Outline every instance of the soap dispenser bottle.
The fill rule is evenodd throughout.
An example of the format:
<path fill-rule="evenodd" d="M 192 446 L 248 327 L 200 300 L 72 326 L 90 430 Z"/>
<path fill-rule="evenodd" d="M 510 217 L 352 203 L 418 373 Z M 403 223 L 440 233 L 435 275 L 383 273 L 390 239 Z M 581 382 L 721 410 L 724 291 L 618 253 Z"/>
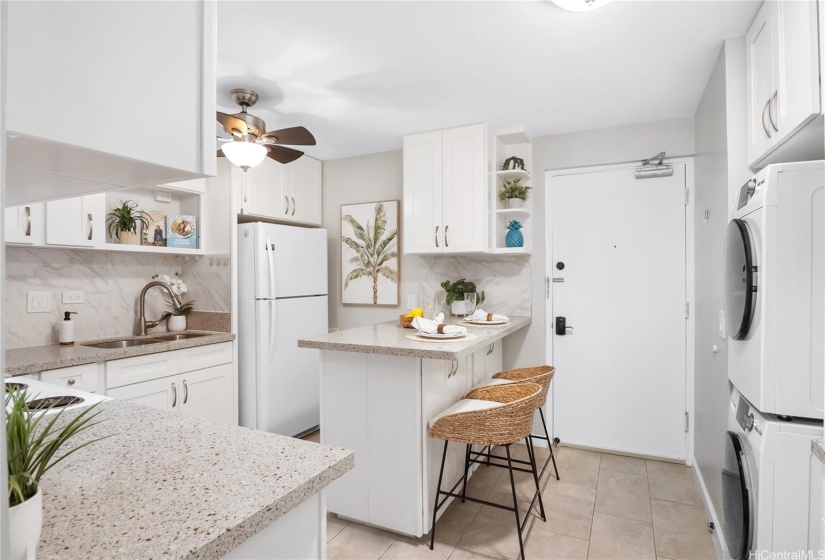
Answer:
<path fill-rule="evenodd" d="M 59 341 L 60 345 L 73 345 L 75 340 L 74 335 L 74 324 L 69 315 L 78 313 L 66 311 L 64 314 L 64 319 L 60 322 L 59 329 Z"/>

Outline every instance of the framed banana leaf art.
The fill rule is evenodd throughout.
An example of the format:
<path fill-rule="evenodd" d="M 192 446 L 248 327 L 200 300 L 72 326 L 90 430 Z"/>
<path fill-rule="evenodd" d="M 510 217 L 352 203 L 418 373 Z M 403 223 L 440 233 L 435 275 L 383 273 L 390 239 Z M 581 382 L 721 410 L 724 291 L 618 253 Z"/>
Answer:
<path fill-rule="evenodd" d="M 398 306 L 400 299 L 399 289 L 400 281 L 399 241 L 398 237 L 399 217 L 399 200 L 342 205 L 341 210 L 342 263 L 341 272 L 342 304 L 349 305 Z"/>

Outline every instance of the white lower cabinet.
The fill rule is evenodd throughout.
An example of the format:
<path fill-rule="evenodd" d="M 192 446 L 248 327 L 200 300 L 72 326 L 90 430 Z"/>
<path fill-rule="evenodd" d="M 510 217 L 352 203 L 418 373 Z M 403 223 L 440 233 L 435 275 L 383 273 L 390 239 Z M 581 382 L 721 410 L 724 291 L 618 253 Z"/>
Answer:
<path fill-rule="evenodd" d="M 185 416 L 204 419 L 234 425 L 234 400 L 232 354 L 232 342 L 201 346 L 111 361 L 106 363 L 106 395 L 112 398 L 129 401 L 163 410 L 177 412 Z"/>
<path fill-rule="evenodd" d="M 102 392 L 103 385 L 100 379 L 102 372 L 101 364 L 94 363 L 44 371 L 40 373 L 40 381 L 58 386 L 91 393 L 95 393 Z"/>

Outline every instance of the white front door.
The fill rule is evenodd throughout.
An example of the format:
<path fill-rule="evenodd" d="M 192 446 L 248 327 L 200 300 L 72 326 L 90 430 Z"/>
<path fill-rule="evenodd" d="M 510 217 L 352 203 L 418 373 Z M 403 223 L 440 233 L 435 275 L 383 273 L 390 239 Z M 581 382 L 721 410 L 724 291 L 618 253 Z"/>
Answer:
<path fill-rule="evenodd" d="M 685 458 L 686 365 L 686 243 L 685 222 L 686 163 L 675 163 L 672 177 L 635 179 L 635 167 L 547 174 L 549 226 L 552 230 L 552 248 L 547 258 L 552 280 L 552 322 L 548 322 L 548 337 L 552 337 L 553 361 L 555 366 L 553 410 L 556 435 L 562 443 L 679 459 Z M 555 334 L 558 317 L 565 317 L 568 328 L 565 335 Z"/>

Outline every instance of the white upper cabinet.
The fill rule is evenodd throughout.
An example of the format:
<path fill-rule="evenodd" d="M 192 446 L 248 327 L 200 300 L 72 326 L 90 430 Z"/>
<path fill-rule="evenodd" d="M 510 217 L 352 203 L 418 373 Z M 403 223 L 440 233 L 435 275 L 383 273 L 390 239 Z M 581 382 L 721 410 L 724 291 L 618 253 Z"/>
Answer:
<path fill-rule="evenodd" d="M 215 2 L 202 0 L 189 2 L 13 2 L 8 7 L 8 41 L 6 73 L 6 126 L 8 133 L 8 205 L 26 202 L 36 196 L 40 200 L 122 187 L 155 185 L 215 174 L 215 88 L 216 33 Z"/>
<path fill-rule="evenodd" d="M 486 124 L 470 126 L 412 135 L 404 136 L 404 229 L 402 238 L 405 254 L 431 254 L 484 252 L 486 248 L 487 199 L 489 185 L 487 165 L 487 137 Z"/>
<path fill-rule="evenodd" d="M 286 216 L 288 200 L 282 193 L 283 185 L 283 166 L 269 158 L 265 158 L 261 164 L 244 172 L 236 166 L 230 164 L 232 177 L 241 185 L 241 203 L 244 214 L 268 218 L 282 217 Z"/>
<path fill-rule="evenodd" d="M 41 245 L 44 241 L 44 203 L 39 203 L 6 208 L 4 215 L 4 242 L 25 245 Z"/>
<path fill-rule="evenodd" d="M 823 156 L 821 134 L 796 134 L 821 113 L 821 101 L 817 25 L 817 1 L 781 1 L 769 0 L 764 3 L 746 36 L 747 51 L 748 159 L 751 166 L 761 167 L 770 163 L 803 159 L 819 159 Z"/>
<path fill-rule="evenodd" d="M 284 165 L 266 157 L 263 162 L 245 173 L 235 166 L 221 162 L 219 175 L 226 174 L 240 192 L 241 213 L 250 217 L 288 223 L 296 223 L 320 226 L 322 221 L 322 162 L 306 155 L 293 162 Z"/>
<path fill-rule="evenodd" d="M 83 247 L 102 247 L 106 241 L 105 225 L 106 203 L 106 194 L 97 194 L 46 202 L 45 239 L 46 245 L 72 246 Z"/>
<path fill-rule="evenodd" d="M 322 162 L 305 155 L 297 160 L 283 166 L 284 170 L 284 179 L 285 193 L 291 204 L 288 218 L 296 222 L 317 225 L 321 225 L 322 219 Z"/>

